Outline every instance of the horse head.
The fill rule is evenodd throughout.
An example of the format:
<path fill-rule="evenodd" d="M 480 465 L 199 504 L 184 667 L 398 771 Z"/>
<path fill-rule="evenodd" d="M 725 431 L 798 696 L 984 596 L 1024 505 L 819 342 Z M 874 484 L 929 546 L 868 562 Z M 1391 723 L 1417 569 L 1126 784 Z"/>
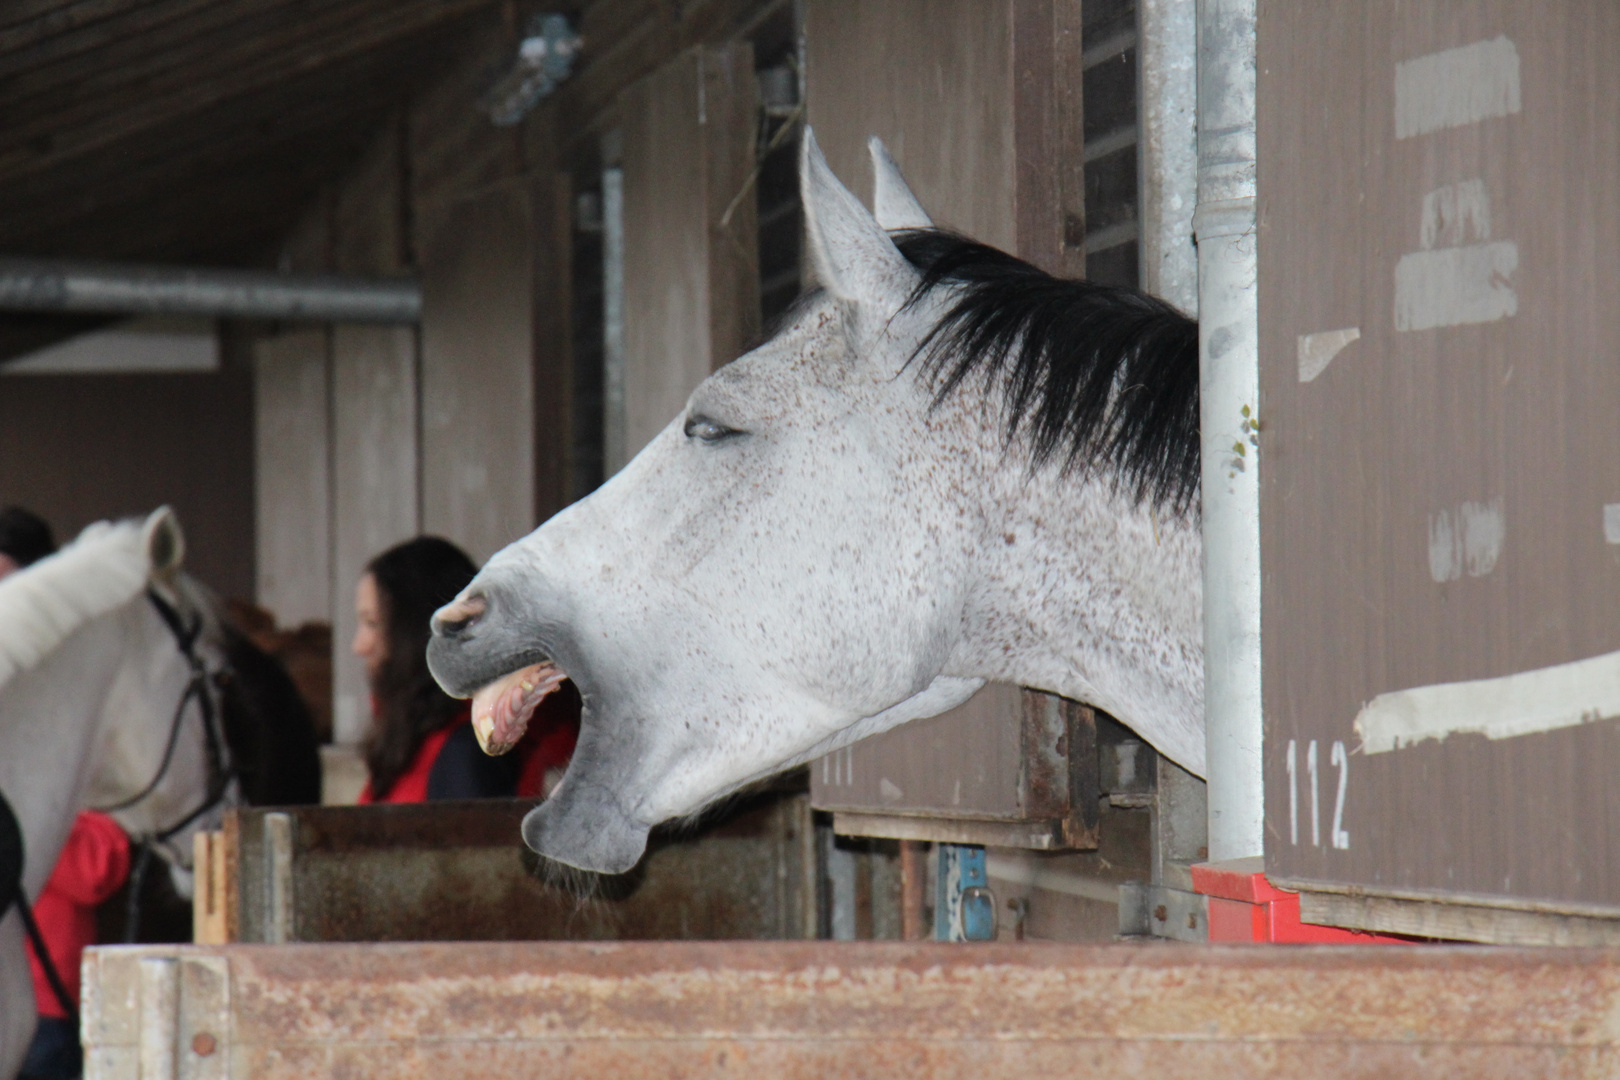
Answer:
<path fill-rule="evenodd" d="M 7 616 L 0 644 L 0 733 L 17 759 L 48 758 L 5 778 L 5 789 L 23 817 L 42 812 L 63 836 L 75 810 L 88 807 L 109 812 L 134 838 L 147 840 L 178 869 L 175 885 L 189 892 L 190 837 L 198 828 L 214 826 L 235 795 L 219 723 L 214 675 L 225 666 L 225 639 L 212 595 L 182 571 L 186 543 L 175 515 L 166 506 L 138 521 L 93 524 L 62 551 L 0 582 L 0 610 Z M 49 872 L 36 849 L 55 846 L 30 837 L 30 873 Z"/>
<path fill-rule="evenodd" d="M 186 545 L 177 517 L 166 506 L 148 516 L 141 524 L 141 541 L 150 571 L 145 591 L 124 612 L 130 631 L 125 659 L 104 702 L 100 727 L 104 734 L 87 794 L 90 806 L 105 808 L 134 839 L 146 841 L 169 863 L 176 888 L 184 897 L 191 894 L 192 835 L 201 830 L 219 828 L 225 810 L 240 800 L 223 724 L 219 678 L 230 667 L 229 640 L 216 596 L 182 570 Z"/>
<path fill-rule="evenodd" d="M 1063 462 L 1040 464 L 1000 395 L 982 392 L 1000 377 L 989 371 L 946 377 L 922 358 L 949 328 L 959 290 L 927 274 L 888 231 L 928 229 L 929 219 L 875 139 L 876 217 L 836 179 L 808 130 L 800 168 L 807 229 L 819 290 L 804 298 L 771 340 L 713 374 L 693 392 L 685 409 L 607 484 L 494 556 L 460 597 L 434 616 L 429 666 L 448 693 L 474 697 L 474 722 L 489 748 L 511 746 L 540 698 L 566 673 L 579 686 L 586 707 L 574 760 L 553 796 L 524 820 L 523 837 L 540 854 L 586 870 L 619 872 L 638 861 L 652 825 L 688 814 L 756 779 L 913 718 L 937 714 L 965 700 L 988 679 L 1011 679 L 1111 705 L 1120 694 L 1106 659 L 1087 670 L 1073 659 L 1077 609 L 1118 617 L 1118 596 L 1086 610 L 1086 591 L 1117 590 L 1113 578 L 1076 565 L 1124 540 L 1146 564 L 1188 559 L 1187 529 L 1166 518 L 1169 547 L 1154 553 L 1149 510 L 1108 484 L 1060 484 Z M 1164 617 L 1155 609 L 1120 630 Z"/>

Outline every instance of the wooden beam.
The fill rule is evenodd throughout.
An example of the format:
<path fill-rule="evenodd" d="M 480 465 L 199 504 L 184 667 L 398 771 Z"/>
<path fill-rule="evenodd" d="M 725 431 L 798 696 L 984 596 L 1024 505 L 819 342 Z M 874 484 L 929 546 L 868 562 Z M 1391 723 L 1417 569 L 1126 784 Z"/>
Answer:
<path fill-rule="evenodd" d="M 0 30 L 0 76 L 34 68 L 137 33 L 142 33 L 210 6 L 227 7 L 215 0 L 82 0 L 64 5 L 33 19 L 8 25 Z M 264 6 L 266 0 L 256 0 L 258 6 Z"/>
<path fill-rule="evenodd" d="M 311 33 L 285 42 L 287 50 L 266 55 L 261 47 L 251 45 L 225 50 L 191 65 L 175 60 L 177 71 L 128 108 L 110 110 L 106 96 L 83 100 L 69 109 L 37 115 L 0 133 L 0 179 L 16 176 L 82 155 L 100 147 L 233 97 L 269 91 L 289 75 L 329 67 L 487 6 L 490 0 L 400 0 L 385 18 L 355 19 L 330 16 L 312 21 Z M 18 114 L 11 104 L 0 104 L 9 116 Z M 121 78 L 105 88 L 108 92 L 120 89 Z M 43 138 L 51 141 L 42 154 L 37 143 Z"/>
<path fill-rule="evenodd" d="M 237 160 L 319 152 L 315 140 L 344 138 L 345 128 L 355 129 L 353 137 L 364 140 L 374 136 L 370 129 L 389 110 L 397 106 L 404 93 L 420 76 L 442 67 L 443 36 L 430 33 L 394 53 L 370 53 L 339 71 L 327 71 L 286 84 L 279 95 L 234 99 L 194 116 L 120 140 L 59 168 L 14 178 L 0 189 L 0 244 L 14 228 L 52 227 L 55 206 L 78 212 L 90 198 L 98 205 L 120 201 L 142 189 L 176 183 L 188 184 Z"/>

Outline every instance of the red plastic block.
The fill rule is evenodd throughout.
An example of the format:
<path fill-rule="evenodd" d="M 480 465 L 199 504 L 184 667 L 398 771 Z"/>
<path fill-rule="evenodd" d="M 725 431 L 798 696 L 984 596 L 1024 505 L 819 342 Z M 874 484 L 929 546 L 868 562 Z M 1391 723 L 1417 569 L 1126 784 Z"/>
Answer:
<path fill-rule="evenodd" d="M 1210 942 L 1228 943 L 1325 944 L 1412 944 L 1412 940 L 1337 927 L 1301 923 L 1299 911 L 1299 894 L 1274 887 L 1264 875 L 1260 858 L 1192 866 L 1194 890 L 1209 897 L 1208 925 Z"/>

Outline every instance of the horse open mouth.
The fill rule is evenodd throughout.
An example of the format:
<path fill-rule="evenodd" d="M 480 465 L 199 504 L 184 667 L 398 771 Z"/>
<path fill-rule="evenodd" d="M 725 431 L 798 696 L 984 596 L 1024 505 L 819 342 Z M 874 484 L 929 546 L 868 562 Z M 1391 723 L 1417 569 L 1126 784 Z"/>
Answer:
<path fill-rule="evenodd" d="M 473 695 L 471 710 L 474 731 L 482 749 L 491 756 L 503 755 L 513 749 L 523 737 L 528 725 L 540 703 L 568 678 L 567 673 L 549 660 L 516 670 L 482 688 Z"/>

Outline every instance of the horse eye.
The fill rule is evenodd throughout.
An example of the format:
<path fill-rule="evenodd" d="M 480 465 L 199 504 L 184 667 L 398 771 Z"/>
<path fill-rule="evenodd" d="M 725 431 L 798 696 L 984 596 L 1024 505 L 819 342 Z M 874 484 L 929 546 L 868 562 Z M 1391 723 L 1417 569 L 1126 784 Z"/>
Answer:
<path fill-rule="evenodd" d="M 683 427 L 684 433 L 688 438 L 696 438 L 706 442 L 717 442 L 732 436 L 743 434 L 743 432 L 720 423 L 700 414 L 688 415 Z"/>

